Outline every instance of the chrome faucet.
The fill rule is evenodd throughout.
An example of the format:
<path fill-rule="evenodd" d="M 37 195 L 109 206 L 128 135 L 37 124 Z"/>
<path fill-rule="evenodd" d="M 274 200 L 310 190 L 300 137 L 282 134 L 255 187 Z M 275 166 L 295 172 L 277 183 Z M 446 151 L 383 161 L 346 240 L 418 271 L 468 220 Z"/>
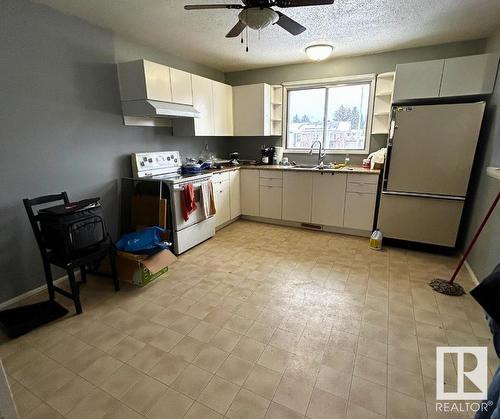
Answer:
<path fill-rule="evenodd" d="M 326 152 L 323 150 L 321 141 L 317 140 L 313 142 L 309 151 L 309 153 L 310 157 L 313 153 L 314 147 L 317 142 L 319 144 L 318 155 L 318 166 L 322 166 L 323 164 L 323 162 L 326 156 Z"/>

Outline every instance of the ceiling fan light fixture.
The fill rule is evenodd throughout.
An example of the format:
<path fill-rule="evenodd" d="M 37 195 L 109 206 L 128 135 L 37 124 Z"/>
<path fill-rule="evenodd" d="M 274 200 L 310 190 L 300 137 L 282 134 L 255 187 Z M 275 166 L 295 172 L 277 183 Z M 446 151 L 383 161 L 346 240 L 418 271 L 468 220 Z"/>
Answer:
<path fill-rule="evenodd" d="M 333 46 L 328 44 L 313 44 L 315 45 L 310 45 L 305 48 L 305 52 L 310 59 L 316 61 L 321 61 L 327 59 L 331 54 L 333 50 Z"/>
<path fill-rule="evenodd" d="M 273 10 L 269 8 L 252 7 L 242 10 L 239 14 L 239 19 L 245 24 L 252 29 L 257 30 L 262 29 L 268 26 L 277 22 L 280 16 Z"/>

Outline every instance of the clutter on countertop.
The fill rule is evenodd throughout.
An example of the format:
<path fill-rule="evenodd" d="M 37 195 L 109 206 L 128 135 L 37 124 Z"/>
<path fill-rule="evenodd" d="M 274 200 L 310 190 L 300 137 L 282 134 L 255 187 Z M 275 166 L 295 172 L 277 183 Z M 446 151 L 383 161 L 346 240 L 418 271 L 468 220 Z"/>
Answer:
<path fill-rule="evenodd" d="M 192 158 L 188 158 L 185 163 L 181 166 L 181 170 L 182 174 L 196 174 L 201 173 L 202 169 L 202 164 L 201 164 L 197 162 L 193 159 Z"/>
<path fill-rule="evenodd" d="M 345 163 L 341 163 L 324 165 L 322 169 L 311 167 L 306 168 L 304 167 L 295 167 L 291 164 L 274 165 L 252 164 L 242 163 L 242 165 L 234 167 L 229 166 L 216 169 L 207 170 L 206 173 L 221 173 L 227 171 L 244 169 L 267 170 L 299 171 L 310 171 L 314 172 L 325 171 L 325 172 L 332 171 L 348 173 L 375 174 L 379 174 L 381 170 L 377 169 L 364 168 L 360 166 L 353 166 L 345 167 Z"/>
<path fill-rule="evenodd" d="M 387 152 L 387 148 L 382 148 L 370 154 L 367 158 L 371 160 L 371 164 L 370 167 L 372 170 L 375 169 L 382 169 L 385 162 Z"/>

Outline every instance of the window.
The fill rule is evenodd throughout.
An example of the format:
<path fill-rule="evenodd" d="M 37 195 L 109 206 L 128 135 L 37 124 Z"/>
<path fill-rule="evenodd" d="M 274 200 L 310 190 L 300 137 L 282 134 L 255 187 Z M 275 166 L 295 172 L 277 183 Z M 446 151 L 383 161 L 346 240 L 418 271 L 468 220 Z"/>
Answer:
<path fill-rule="evenodd" d="M 349 79 L 334 79 L 323 81 L 285 84 L 286 94 L 286 124 L 285 147 L 288 152 L 305 152 L 309 150 L 314 141 L 320 140 L 326 151 L 344 153 L 367 153 L 369 148 L 370 128 L 374 86 L 374 76 L 359 76 Z"/>

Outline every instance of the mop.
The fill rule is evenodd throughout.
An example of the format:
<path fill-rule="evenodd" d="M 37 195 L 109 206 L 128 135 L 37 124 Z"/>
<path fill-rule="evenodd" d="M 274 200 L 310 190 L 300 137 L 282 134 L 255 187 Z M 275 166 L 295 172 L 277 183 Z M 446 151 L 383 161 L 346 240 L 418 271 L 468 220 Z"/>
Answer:
<path fill-rule="evenodd" d="M 450 280 L 446 280 L 438 278 L 432 280 L 429 284 L 434 290 L 445 295 L 458 296 L 465 294 L 464 288 L 459 284 L 454 283 L 455 280 L 460 270 L 483 229 L 494 210 L 500 198 L 500 193 L 498 193 L 481 224 L 475 234 L 471 242 L 464 253 L 459 263 Z"/>

